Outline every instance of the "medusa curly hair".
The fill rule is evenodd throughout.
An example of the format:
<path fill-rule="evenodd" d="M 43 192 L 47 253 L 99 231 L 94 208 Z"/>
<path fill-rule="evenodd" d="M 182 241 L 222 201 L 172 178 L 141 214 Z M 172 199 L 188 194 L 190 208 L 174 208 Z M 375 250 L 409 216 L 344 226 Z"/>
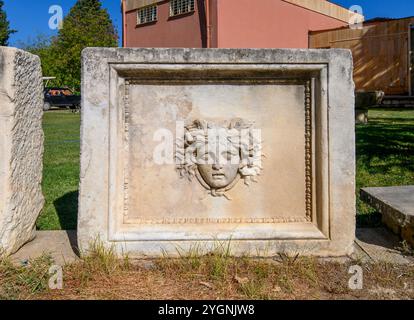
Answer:
<path fill-rule="evenodd" d="M 177 149 L 177 157 L 178 162 L 177 169 L 182 177 L 187 177 L 190 181 L 194 177 L 214 196 L 226 196 L 225 192 L 231 189 L 237 183 L 240 178 L 243 179 L 245 184 L 249 185 L 251 181 L 256 182 L 255 177 L 260 175 L 262 169 L 261 164 L 261 144 L 260 135 L 257 130 L 253 130 L 253 123 L 244 121 L 243 119 L 231 119 L 233 120 L 220 122 L 201 120 L 194 120 L 185 126 L 184 138 L 176 140 L 181 147 Z M 218 139 L 219 145 L 236 159 L 232 164 L 235 169 L 234 176 L 230 177 L 228 182 L 216 183 L 210 181 L 204 169 L 206 165 L 214 165 L 218 160 L 216 155 L 211 162 L 205 163 L 206 159 L 201 156 L 213 153 L 217 150 L 215 147 Z"/>

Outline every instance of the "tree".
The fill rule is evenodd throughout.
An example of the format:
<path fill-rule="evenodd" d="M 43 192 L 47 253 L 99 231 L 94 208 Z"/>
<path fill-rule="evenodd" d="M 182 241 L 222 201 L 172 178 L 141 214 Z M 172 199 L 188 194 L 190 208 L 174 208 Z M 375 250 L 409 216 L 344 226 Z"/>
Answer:
<path fill-rule="evenodd" d="M 3 46 L 7 46 L 10 35 L 16 32 L 15 30 L 10 29 L 10 25 L 8 19 L 7 21 L 7 16 L 3 8 L 4 4 L 4 0 L 0 0 L 0 45 Z"/>
<path fill-rule="evenodd" d="M 25 42 L 18 42 L 17 47 L 36 55 L 40 57 L 42 66 L 43 76 L 54 76 L 55 69 L 55 63 L 56 59 L 55 54 L 51 45 L 54 40 L 54 38 L 44 34 L 39 34 L 33 37 L 35 38 L 30 38 Z M 57 85 L 64 84 L 60 83 L 54 83 Z"/>
<path fill-rule="evenodd" d="M 52 42 L 51 47 L 51 52 L 47 53 L 55 60 L 53 68 L 48 72 L 52 76 L 56 76 L 58 84 L 71 86 L 76 89 L 80 89 L 81 73 L 81 53 L 84 48 L 89 47 L 116 47 L 118 44 L 118 34 L 106 9 L 103 9 L 100 0 L 78 0 L 63 21 L 63 27 L 59 30 L 58 35 Z"/>

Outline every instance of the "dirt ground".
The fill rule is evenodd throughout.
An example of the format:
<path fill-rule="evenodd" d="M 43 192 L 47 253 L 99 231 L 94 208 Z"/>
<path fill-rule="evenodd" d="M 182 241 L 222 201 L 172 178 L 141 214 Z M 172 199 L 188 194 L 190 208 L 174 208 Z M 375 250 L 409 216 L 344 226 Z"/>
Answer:
<path fill-rule="evenodd" d="M 63 288 L 59 290 L 52 290 L 47 286 L 50 276 L 48 272 L 51 262 L 47 256 L 30 262 L 25 266 L 14 266 L 4 261 L 0 265 L 0 299 L 21 299 L 58 300 L 69 299 L 140 300 L 153 299 L 157 300 L 172 299 L 176 300 L 257 299 L 263 300 L 288 299 L 414 299 L 414 265 L 397 265 L 382 263 L 371 264 L 358 261 L 349 261 L 345 263 L 333 262 L 325 262 L 312 258 L 291 257 L 281 256 L 264 260 L 245 258 L 234 258 L 221 254 L 212 254 L 204 256 L 190 256 L 179 259 L 164 259 L 131 261 L 127 258 L 119 259 L 107 252 L 101 252 L 64 267 L 63 272 Z M 349 285 L 351 277 L 358 276 L 361 270 L 362 275 L 355 284 L 361 284 L 362 290 Z M 357 269 L 358 274 L 350 273 L 352 266 Z"/>

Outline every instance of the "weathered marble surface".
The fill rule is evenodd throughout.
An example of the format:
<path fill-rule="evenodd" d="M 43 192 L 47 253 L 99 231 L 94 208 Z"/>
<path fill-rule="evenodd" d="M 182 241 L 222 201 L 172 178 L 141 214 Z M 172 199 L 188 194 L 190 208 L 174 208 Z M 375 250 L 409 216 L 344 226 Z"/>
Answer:
<path fill-rule="evenodd" d="M 43 93 L 42 75 L 39 57 L 17 49 L 0 47 L 0 182 L 0 250 L 5 254 L 11 254 L 34 237 L 35 222 L 44 204 L 44 200 L 41 189 L 43 146 L 43 132 L 41 123 L 42 119 Z"/>
<path fill-rule="evenodd" d="M 361 200 L 372 206 L 382 214 L 382 222 L 391 230 L 398 235 L 409 244 L 414 247 L 414 186 L 396 186 L 392 187 L 377 187 L 361 188 Z"/>
<path fill-rule="evenodd" d="M 338 256 L 352 253 L 355 233 L 355 195 L 354 86 L 352 78 L 352 56 L 347 50 L 171 49 L 123 49 L 89 48 L 83 52 L 82 89 L 81 172 L 78 230 L 78 240 L 81 250 L 86 250 L 91 240 L 99 236 L 107 246 L 114 244 L 119 252 L 127 251 L 136 256 L 157 256 L 165 252 L 172 255 L 177 254 L 177 247 L 185 251 L 198 244 L 207 250 L 230 239 L 233 254 L 271 255 L 281 252 L 326 256 Z M 255 183 L 246 186 L 240 181 L 226 191 L 226 198 L 208 191 L 202 181 L 181 179 L 174 164 L 156 165 L 151 155 L 159 143 L 153 136 L 160 128 L 175 132 L 177 121 L 205 120 L 214 123 L 235 118 L 251 121 L 262 132 L 263 168 Z"/>

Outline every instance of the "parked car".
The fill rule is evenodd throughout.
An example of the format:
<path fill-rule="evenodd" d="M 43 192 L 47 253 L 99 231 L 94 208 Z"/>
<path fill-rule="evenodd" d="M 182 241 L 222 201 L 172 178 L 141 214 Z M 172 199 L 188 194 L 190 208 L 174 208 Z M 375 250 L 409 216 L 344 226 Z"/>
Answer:
<path fill-rule="evenodd" d="M 52 106 L 53 107 L 64 108 L 69 108 L 74 110 L 80 108 L 81 100 L 81 95 L 75 95 L 72 90 L 62 87 L 49 87 L 44 89 L 44 108 L 43 106 L 44 111 L 50 110 Z"/>

